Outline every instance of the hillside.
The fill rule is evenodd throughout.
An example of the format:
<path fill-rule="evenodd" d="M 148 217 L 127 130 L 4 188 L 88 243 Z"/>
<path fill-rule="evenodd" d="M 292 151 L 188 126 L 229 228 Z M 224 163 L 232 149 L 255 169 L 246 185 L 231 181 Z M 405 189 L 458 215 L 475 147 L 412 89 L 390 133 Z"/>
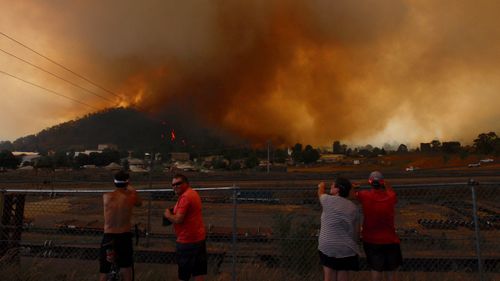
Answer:
<path fill-rule="evenodd" d="M 87 115 L 79 119 L 66 122 L 46 129 L 36 134 L 20 138 L 13 142 L 14 149 L 21 151 L 70 150 L 96 149 L 98 144 L 104 144 L 111 143 L 117 145 L 120 150 L 148 150 L 153 149 L 157 151 L 180 151 L 194 149 L 212 149 L 226 145 L 225 141 L 215 133 L 196 124 L 191 120 L 185 122 L 186 118 L 175 118 L 174 116 L 154 117 L 130 108 L 116 108 L 105 110 Z M 172 131 L 176 136 L 172 139 Z"/>

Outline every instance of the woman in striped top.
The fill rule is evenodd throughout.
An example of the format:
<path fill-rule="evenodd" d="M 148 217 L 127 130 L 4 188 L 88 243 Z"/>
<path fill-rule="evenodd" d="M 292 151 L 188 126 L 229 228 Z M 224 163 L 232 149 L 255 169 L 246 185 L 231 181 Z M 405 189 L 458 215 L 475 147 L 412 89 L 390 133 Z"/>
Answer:
<path fill-rule="evenodd" d="M 324 281 L 348 281 L 348 271 L 355 271 L 359 270 L 359 264 L 358 260 L 359 254 L 359 247 L 357 242 L 359 237 L 359 220 L 360 214 L 357 206 L 347 198 L 349 196 L 352 186 L 349 180 L 340 177 L 331 185 L 330 194 L 325 193 L 326 184 L 322 182 L 318 184 L 318 195 L 322 208 L 320 233 L 318 241 L 318 247 L 320 259 L 324 273 Z"/>

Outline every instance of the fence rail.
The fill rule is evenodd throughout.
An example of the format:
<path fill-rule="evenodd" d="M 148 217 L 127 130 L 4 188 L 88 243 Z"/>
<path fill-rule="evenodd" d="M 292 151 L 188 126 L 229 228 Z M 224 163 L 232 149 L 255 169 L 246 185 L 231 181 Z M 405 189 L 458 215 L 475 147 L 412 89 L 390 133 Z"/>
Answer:
<path fill-rule="evenodd" d="M 316 247 L 321 210 L 314 187 L 300 188 L 242 188 L 232 187 L 198 188 L 203 203 L 204 220 L 207 228 L 207 244 L 211 271 L 207 280 L 219 280 L 225 276 L 235 280 L 321 280 L 321 271 Z M 437 278 L 432 273 L 443 273 L 454 274 L 452 280 L 494 280 L 500 277 L 500 210 L 499 199 L 500 183 L 491 182 L 478 184 L 474 182 L 462 183 L 394 185 L 398 198 L 396 218 L 397 231 L 401 239 L 404 263 L 400 270 L 404 280 L 429 280 Z M 0 272 L 17 269 L 18 274 L 37 275 L 29 270 L 40 263 L 59 272 L 72 269 L 74 273 L 66 272 L 62 280 L 94 280 L 97 269 L 97 255 L 103 226 L 101 194 L 111 189 L 0 189 Z M 150 276 L 176 276 L 174 266 L 175 237 L 171 227 L 162 227 L 161 220 L 164 209 L 174 205 L 176 199 L 171 188 L 141 189 L 139 191 L 145 202 L 144 207 L 134 210 L 134 218 L 137 228 L 133 229 L 138 239 L 135 249 L 135 259 L 140 280 L 157 280 Z M 368 274 L 363 254 L 361 260 L 361 273 L 353 274 L 354 280 L 361 280 Z M 173 264 L 156 268 L 156 264 Z M 78 274 L 78 279 L 70 279 L 74 274 Z"/>

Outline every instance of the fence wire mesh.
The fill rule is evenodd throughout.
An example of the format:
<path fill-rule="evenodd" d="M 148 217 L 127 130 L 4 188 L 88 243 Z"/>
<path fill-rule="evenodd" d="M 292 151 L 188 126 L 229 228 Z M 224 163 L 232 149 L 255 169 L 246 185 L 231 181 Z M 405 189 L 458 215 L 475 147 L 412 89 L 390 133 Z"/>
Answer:
<path fill-rule="evenodd" d="M 242 189 L 236 188 L 201 190 L 204 220 L 207 231 L 207 243 L 209 262 L 208 280 L 323 280 L 317 247 L 321 210 L 314 186 L 309 188 Z M 463 184 L 417 185 L 394 186 L 398 199 L 396 214 L 396 227 L 401 240 L 404 262 L 400 270 L 400 280 L 497 280 L 500 276 L 500 228 L 499 183 L 474 185 Z M 0 228 L 0 273 L 3 280 L 95 280 L 98 269 L 98 254 L 103 224 L 102 192 L 7 192 L 3 191 L 0 206 L 3 210 Z M 172 226 L 162 226 L 162 216 L 165 209 L 174 205 L 177 199 L 172 191 L 142 190 L 143 206 L 134 210 L 134 250 L 136 280 L 175 280 L 177 275 L 175 260 L 175 237 Z M 363 253 L 360 258 L 361 272 L 351 273 L 351 280 L 366 280 L 370 277 Z M 477 211 L 477 236 L 474 221 L 474 207 Z M 475 191 L 475 202 L 471 188 Z"/>

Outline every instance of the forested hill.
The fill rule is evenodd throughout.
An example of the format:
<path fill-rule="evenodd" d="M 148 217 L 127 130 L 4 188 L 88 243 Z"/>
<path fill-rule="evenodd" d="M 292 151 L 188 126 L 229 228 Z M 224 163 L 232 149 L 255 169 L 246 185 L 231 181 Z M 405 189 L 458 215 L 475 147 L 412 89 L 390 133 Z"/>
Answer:
<path fill-rule="evenodd" d="M 182 121 L 176 120 L 172 117 L 163 119 L 153 118 L 144 113 L 128 108 L 114 108 L 86 115 L 82 118 L 57 125 L 44 130 L 36 134 L 17 139 L 12 143 L 15 150 L 21 151 L 70 150 L 96 149 L 98 144 L 116 144 L 120 150 L 145 150 L 154 149 L 158 151 L 188 151 L 194 148 L 201 149 L 206 149 L 223 146 L 225 141 L 218 137 L 211 131 L 195 125 L 190 121 Z M 172 138 L 172 131 L 175 135 L 175 139 Z"/>

